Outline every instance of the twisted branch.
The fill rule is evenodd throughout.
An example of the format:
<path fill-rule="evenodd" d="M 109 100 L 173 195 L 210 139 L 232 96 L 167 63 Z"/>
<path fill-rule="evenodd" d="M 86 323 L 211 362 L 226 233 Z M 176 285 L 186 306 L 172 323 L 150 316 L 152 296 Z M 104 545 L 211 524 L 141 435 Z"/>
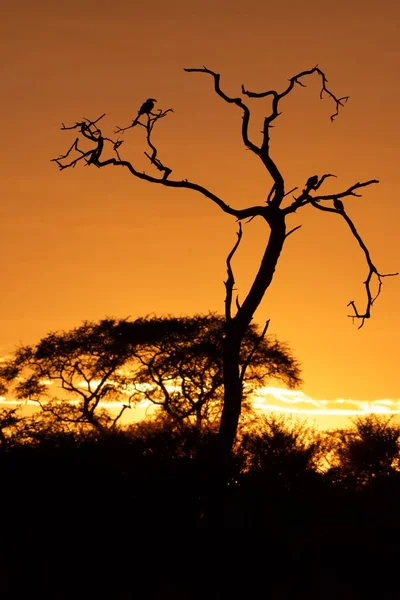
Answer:
<path fill-rule="evenodd" d="M 263 141 L 260 147 L 255 144 L 249 139 L 248 130 L 250 115 L 250 110 L 241 98 L 234 98 L 227 95 L 220 87 L 220 74 L 216 73 L 204 66 L 201 68 L 185 68 L 185 72 L 197 72 L 209 74 L 214 78 L 214 88 L 217 94 L 228 103 L 237 105 L 241 110 L 243 114 L 242 129 L 242 138 L 245 145 L 249 149 L 260 158 L 274 182 L 273 186 L 268 197 L 268 203 L 276 206 L 280 205 L 284 196 L 284 182 L 283 177 L 270 155 L 269 148 L 269 133 L 268 131 L 269 125 L 265 124 L 263 135 Z"/>
<path fill-rule="evenodd" d="M 353 222 L 343 208 L 331 208 L 319 205 L 319 199 L 316 198 L 311 201 L 312 206 L 317 209 L 322 211 L 340 214 L 346 222 L 360 247 L 364 255 L 369 271 L 366 279 L 363 283 L 365 288 L 366 300 L 364 311 L 360 312 L 357 307 L 355 301 L 350 301 L 347 306 L 351 306 L 354 313 L 347 316 L 353 320 L 358 319 L 360 322 L 358 329 L 362 328 L 366 319 L 370 319 L 372 306 L 381 293 L 383 282 L 383 278 L 396 276 L 400 273 L 380 273 L 372 260 L 369 250 L 358 232 Z M 345 192 L 327 197 L 319 197 L 324 200 L 329 199 L 334 201 L 347 195 L 355 196 L 360 196 L 359 194 L 355 194 L 353 190 L 374 183 L 378 183 L 375 179 L 362 184 L 360 183 L 354 185 Z M 378 290 L 374 296 L 371 289 L 372 282 L 375 277 L 378 283 Z M 343 206 L 341 202 L 338 206 Z"/>
<path fill-rule="evenodd" d="M 224 212 L 233 216 L 240 220 L 260 215 L 265 215 L 266 206 L 255 206 L 243 209 L 237 209 L 233 208 L 212 192 L 203 186 L 187 180 L 171 180 L 168 176 L 172 171 L 160 163 L 161 168 L 158 170 L 164 170 L 164 175 L 160 178 L 155 177 L 144 172 L 138 171 L 131 162 L 121 159 L 118 153 L 118 149 L 122 142 L 121 140 L 114 140 L 101 136 L 101 132 L 92 130 L 89 125 L 97 122 L 101 117 L 95 121 L 89 121 L 79 122 L 71 126 L 62 125 L 61 130 L 69 130 L 78 129 L 83 136 L 95 144 L 96 147 L 84 152 L 79 146 L 80 137 L 78 137 L 66 153 L 50 160 L 57 164 L 61 170 L 69 168 L 74 168 L 77 163 L 84 158 L 87 164 L 94 164 L 99 168 L 111 165 L 119 167 L 124 167 L 128 169 L 130 173 L 139 179 L 173 188 L 179 188 L 188 189 L 201 194 L 209 199 L 222 209 Z M 104 141 L 112 144 L 116 157 L 101 160 L 104 145 Z M 152 145 L 153 153 L 149 158 L 156 164 L 158 160 L 157 156 L 157 152 L 154 154 L 155 145 Z M 79 156 L 68 162 L 64 162 L 74 150 Z M 129 129 L 133 126 L 130 126 L 124 129 Z M 90 160 L 93 154 L 94 158 Z"/>

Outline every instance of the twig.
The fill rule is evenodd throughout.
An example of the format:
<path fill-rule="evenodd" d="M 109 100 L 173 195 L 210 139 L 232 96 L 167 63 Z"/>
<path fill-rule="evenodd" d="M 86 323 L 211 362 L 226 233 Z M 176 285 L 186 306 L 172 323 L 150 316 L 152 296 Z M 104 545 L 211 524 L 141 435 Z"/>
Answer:
<path fill-rule="evenodd" d="M 270 323 L 270 320 L 268 319 L 265 324 L 263 329 L 260 335 L 256 341 L 252 349 L 243 363 L 240 373 L 240 381 L 243 386 L 243 384 L 246 371 L 254 356 L 259 346 L 264 339 Z"/>
<path fill-rule="evenodd" d="M 228 255 L 226 260 L 227 270 L 227 279 L 224 283 L 226 289 L 225 304 L 225 313 L 226 321 L 229 322 L 232 320 L 232 306 L 233 288 L 235 281 L 231 264 L 233 257 L 237 250 L 240 244 L 243 235 L 241 222 L 239 224 L 237 235 L 237 239 L 232 249 Z"/>

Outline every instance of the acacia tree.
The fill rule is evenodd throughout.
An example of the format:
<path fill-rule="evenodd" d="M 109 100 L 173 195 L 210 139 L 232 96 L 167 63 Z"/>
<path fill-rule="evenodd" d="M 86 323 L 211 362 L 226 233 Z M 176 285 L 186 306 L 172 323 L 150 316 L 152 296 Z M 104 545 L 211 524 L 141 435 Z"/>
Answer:
<path fill-rule="evenodd" d="M 176 327 L 176 319 L 163 319 L 164 323 L 170 322 L 170 329 L 137 350 L 133 355 L 139 366 L 134 372 L 133 383 L 137 391 L 134 396 L 137 400 L 143 398 L 160 407 L 166 415 L 178 424 L 195 424 L 197 428 L 208 427 L 213 428 L 220 418 L 222 404 L 221 399 L 223 387 L 223 361 L 224 317 L 214 314 L 182 318 L 178 319 L 179 327 Z M 244 376 L 244 393 L 248 399 L 255 389 L 266 385 L 272 377 L 278 379 L 291 388 L 301 385 L 299 364 L 287 345 L 259 330 L 253 323 L 247 330 L 242 345 L 239 361 Z"/>
<path fill-rule="evenodd" d="M 131 356 L 133 345 L 126 334 L 126 320 L 105 319 L 97 323 L 85 322 L 79 327 L 67 332 L 51 332 L 36 345 L 23 346 L 19 347 L 12 358 L 3 362 L 0 366 L 0 381 L 4 394 L 12 390 L 12 394 L 19 399 L 29 399 L 37 401 L 43 410 L 56 420 L 75 425 L 80 424 L 87 424 L 102 432 L 112 427 L 128 406 L 128 401 L 124 403 L 118 416 L 113 422 L 108 412 L 99 410 L 102 401 L 126 400 L 123 391 L 128 382 L 127 376 L 121 370 Z"/>
<path fill-rule="evenodd" d="M 97 323 L 85 321 L 82 325 L 69 331 L 51 332 L 36 345 L 19 347 L 13 357 L 0 364 L 0 388 L 4 394 L 11 391 L 15 398 L 36 400 L 53 425 L 57 424 L 84 427 L 88 425 L 103 433 L 113 429 L 126 409 L 145 399 L 156 405 L 178 425 L 195 423 L 199 428 L 205 423 L 209 426 L 220 412 L 223 377 L 223 317 L 213 314 L 188 317 L 147 317 L 129 321 L 125 319 L 104 319 Z M 269 336 L 260 333 L 255 326 L 251 324 L 244 339 L 240 361 L 242 367 L 247 363 L 244 385 L 247 392 L 266 384 L 271 377 L 278 378 L 291 387 L 301 384 L 299 364 L 293 356 L 288 346 Z M 111 418 L 110 412 L 101 408 L 105 402 L 110 406 L 117 401 L 121 407 L 115 418 Z M 10 419 L 0 419 L 0 442 L 2 427 L 10 429 Z"/>
<path fill-rule="evenodd" d="M 173 169 L 162 161 L 152 137 L 154 128 L 172 109 L 154 111 L 153 107 L 126 127 L 118 127 L 115 132 L 116 138 L 106 137 L 98 125 L 105 114 L 94 120 L 84 119 L 68 126 L 63 124 L 62 129 L 68 131 L 76 131 L 78 136 L 66 153 L 53 159 L 61 170 L 74 167 L 80 162 L 102 168 L 113 166 L 126 168 L 133 176 L 156 185 L 195 191 L 216 204 L 221 210 L 239 221 L 239 227 L 237 241 L 227 259 L 227 271 L 225 305 L 225 317 L 226 321 L 223 358 L 224 382 L 224 401 L 219 432 L 221 450 L 224 455 L 228 455 L 234 442 L 240 415 L 243 395 L 243 369 L 240 364 L 240 355 L 242 342 L 255 313 L 272 281 L 285 241 L 299 226 L 287 231 L 286 223 L 287 217 L 306 206 L 343 218 L 364 255 L 368 271 L 364 284 L 366 297 L 364 307 L 360 310 L 354 301 L 349 301 L 351 319 L 359 321 L 359 328 L 370 318 L 372 306 L 380 293 L 384 277 L 395 275 L 381 273 L 374 263 L 367 247 L 344 208 L 343 199 L 358 196 L 363 188 L 378 183 L 376 179 L 355 183 L 347 189 L 325 194 L 321 191 L 326 180 L 335 176 L 329 172 L 309 177 L 302 189 L 286 190 L 284 177 L 272 154 L 270 140 L 270 130 L 280 113 L 282 100 L 292 92 L 296 85 L 305 87 L 304 79 L 310 76 L 317 76 L 321 82 L 320 97 L 326 97 L 335 107 L 329 119 L 333 122 L 349 97 L 337 97 L 328 87 L 325 73 L 317 66 L 293 75 L 283 91 L 270 90 L 259 92 L 250 91 L 242 85 L 240 97 L 229 96 L 222 90 L 219 74 L 203 66 L 199 68 L 186 68 L 185 72 L 203 74 L 212 79 L 215 92 L 224 102 L 237 108 L 242 117 L 241 134 L 243 143 L 266 168 L 267 182 L 266 204 L 239 209 L 233 207 L 206 187 L 192 181 L 173 178 Z M 264 219 L 268 226 L 270 233 L 255 277 L 241 305 L 236 299 L 236 309 L 233 302 L 233 295 L 235 281 L 231 263 L 242 237 L 242 220 L 257 218 Z M 121 156 L 122 134 L 137 126 L 145 128 L 148 149 L 144 152 L 150 163 L 150 172 L 139 171 L 133 162 Z M 245 101 L 245 98 L 267 98 L 271 100 L 269 113 L 264 118 L 261 143 L 257 145 L 249 136 L 250 110 Z M 111 156 L 106 153 L 106 146 L 111 150 Z M 373 292 L 374 282 L 378 288 Z"/>

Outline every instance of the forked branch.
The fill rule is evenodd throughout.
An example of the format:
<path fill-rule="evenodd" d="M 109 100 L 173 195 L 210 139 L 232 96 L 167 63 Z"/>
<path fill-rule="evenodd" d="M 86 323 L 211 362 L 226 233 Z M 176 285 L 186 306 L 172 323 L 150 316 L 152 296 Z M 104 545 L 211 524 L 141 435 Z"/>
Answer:
<path fill-rule="evenodd" d="M 321 85 L 320 98 L 325 94 L 335 102 L 335 111 L 330 117 L 332 122 L 339 113 L 339 110 L 349 98 L 347 97 L 337 97 L 327 86 L 327 79 L 323 71 L 317 65 L 311 69 L 300 72 L 291 78 L 286 89 L 280 93 L 274 90 L 259 93 L 249 91 L 242 85 L 242 94 L 252 98 L 264 98 L 268 96 L 272 96 L 272 111 L 265 117 L 262 133 L 262 142 L 259 147 L 249 139 L 249 132 L 250 110 L 240 97 L 231 97 L 222 90 L 220 84 L 220 74 L 213 71 L 204 66 L 200 68 L 184 68 L 186 72 L 204 73 L 213 77 L 215 92 L 226 102 L 238 106 L 243 113 L 242 128 L 242 138 L 245 146 L 258 156 L 262 161 L 274 183 L 268 196 L 268 204 L 279 207 L 285 195 L 283 176 L 271 155 L 270 148 L 270 128 L 272 123 L 279 115 L 279 102 L 291 92 L 296 84 L 306 87 L 301 78 L 316 73 L 321 77 Z"/>
<path fill-rule="evenodd" d="M 264 98 L 270 96 L 272 97 L 272 114 L 267 118 L 270 123 L 279 116 L 279 102 L 293 90 L 295 84 L 305 87 L 307 86 L 300 80 L 304 77 L 316 73 L 321 77 L 321 84 L 320 97 L 321 99 L 326 95 L 335 103 L 335 111 L 331 114 L 330 118 L 332 122 L 338 116 L 340 108 L 348 101 L 349 96 L 337 97 L 327 86 L 328 81 L 323 71 L 317 65 L 311 69 L 302 71 L 289 79 L 289 84 L 283 92 L 279 93 L 274 90 L 270 90 L 263 92 L 253 92 L 245 89 L 244 85 L 242 85 L 242 93 L 251 98 Z"/>
<path fill-rule="evenodd" d="M 249 139 L 248 130 L 250 115 L 250 111 L 246 104 L 242 100 L 241 98 L 228 96 L 220 87 L 220 75 L 204 66 L 201 68 L 185 68 L 184 71 L 188 72 L 205 73 L 211 75 L 214 80 L 214 88 L 216 93 L 227 103 L 234 104 L 240 108 L 243 114 L 242 132 L 242 136 L 245 146 L 258 155 L 260 154 L 260 148 Z"/>

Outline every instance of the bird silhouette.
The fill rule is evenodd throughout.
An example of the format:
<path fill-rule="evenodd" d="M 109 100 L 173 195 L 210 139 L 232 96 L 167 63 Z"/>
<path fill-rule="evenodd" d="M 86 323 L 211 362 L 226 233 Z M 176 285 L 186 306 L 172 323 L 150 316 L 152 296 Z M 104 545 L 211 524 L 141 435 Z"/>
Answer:
<path fill-rule="evenodd" d="M 306 183 L 306 187 L 307 191 L 310 191 L 311 189 L 315 189 L 319 179 L 318 175 L 314 175 L 309 178 Z"/>
<path fill-rule="evenodd" d="M 145 114 L 149 115 L 153 109 L 154 107 L 155 102 L 157 102 L 157 100 L 153 98 L 148 98 L 142 105 L 139 110 L 138 113 L 137 117 L 133 120 L 133 125 L 135 125 L 140 117 L 141 116 Z"/>
<path fill-rule="evenodd" d="M 344 206 L 342 201 L 338 199 L 334 199 L 334 208 L 339 211 L 344 211 Z"/>

